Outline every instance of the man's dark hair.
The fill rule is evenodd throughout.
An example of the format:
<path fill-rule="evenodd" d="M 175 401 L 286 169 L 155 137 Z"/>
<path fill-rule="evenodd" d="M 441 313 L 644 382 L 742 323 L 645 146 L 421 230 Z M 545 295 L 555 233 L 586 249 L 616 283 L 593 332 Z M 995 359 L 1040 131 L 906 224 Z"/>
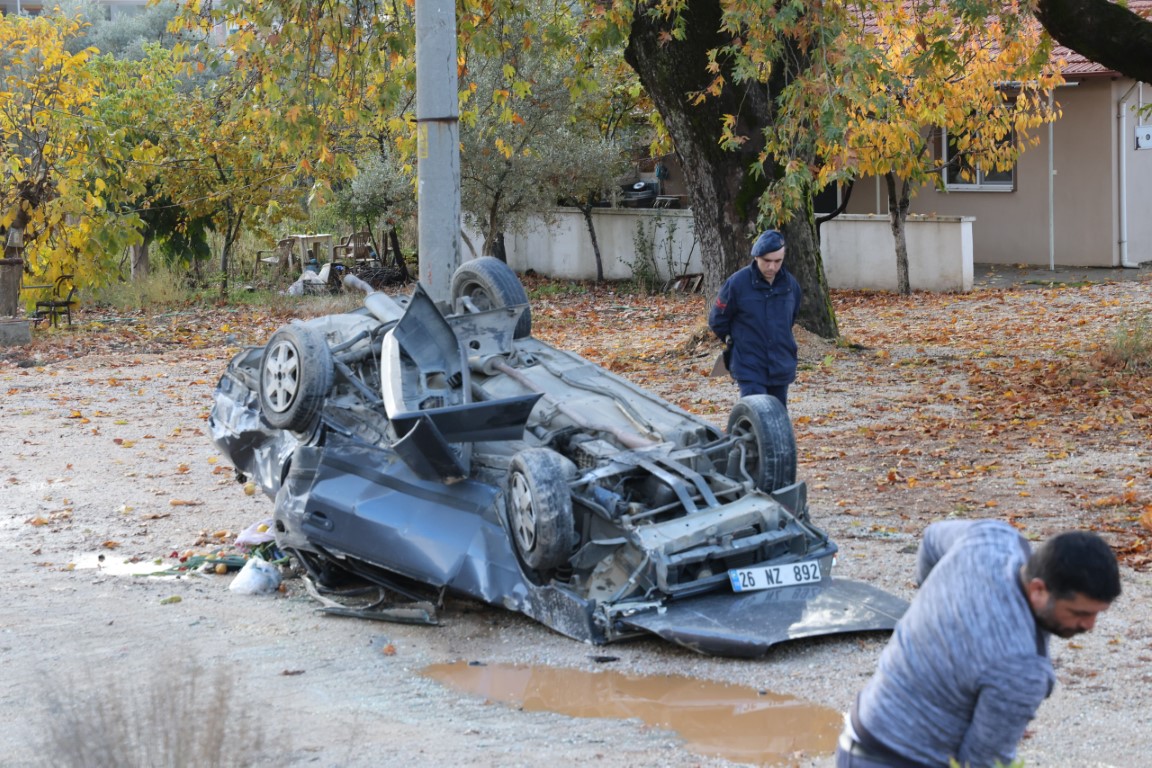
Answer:
<path fill-rule="evenodd" d="M 1118 564 L 1114 553 L 1107 543 L 1098 535 L 1085 531 L 1070 531 L 1058 535 L 1049 540 L 1034 552 L 1029 559 L 1025 571 L 1026 579 L 1040 578 L 1055 598 L 1063 600 L 1072 598 L 1077 593 L 1098 601 L 1111 603 L 1121 592 Z"/>

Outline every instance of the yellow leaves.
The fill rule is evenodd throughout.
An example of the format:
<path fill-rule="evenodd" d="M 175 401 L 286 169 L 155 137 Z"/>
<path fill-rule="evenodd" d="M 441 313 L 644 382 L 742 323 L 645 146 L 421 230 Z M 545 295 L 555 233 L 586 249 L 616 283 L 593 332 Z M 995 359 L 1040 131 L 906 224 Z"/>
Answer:
<path fill-rule="evenodd" d="M 1134 490 L 1129 490 L 1121 494 L 1114 494 L 1097 498 L 1088 503 L 1090 506 L 1096 508 L 1129 507 L 1140 504 L 1141 499 L 1140 495 Z"/>

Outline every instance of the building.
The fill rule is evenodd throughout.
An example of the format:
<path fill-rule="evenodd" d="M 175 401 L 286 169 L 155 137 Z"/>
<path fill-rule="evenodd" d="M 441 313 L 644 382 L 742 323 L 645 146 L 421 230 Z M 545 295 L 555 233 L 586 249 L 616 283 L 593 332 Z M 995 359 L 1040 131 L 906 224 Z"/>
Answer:
<path fill-rule="evenodd" d="M 1055 46 L 1053 56 L 1062 62 L 1066 83 L 1052 94 L 1062 114 L 1052 125 L 1035 131 L 1040 145 L 1027 147 L 1011 171 L 985 174 L 978 169 L 973 178 L 961 179 L 958 173 L 943 172 L 946 190 L 924 188 L 911 200 L 911 214 L 972 217 L 972 251 L 976 263 L 1111 267 L 1136 266 L 1152 259 L 1152 110 L 1141 116 L 1142 107 L 1152 107 L 1152 88 L 1090 61 L 1065 47 Z M 887 196 L 882 179 L 863 179 L 854 186 L 847 213 L 888 215 Z M 1146 16 L 1152 14 L 1152 0 L 1131 0 L 1127 7 Z"/>

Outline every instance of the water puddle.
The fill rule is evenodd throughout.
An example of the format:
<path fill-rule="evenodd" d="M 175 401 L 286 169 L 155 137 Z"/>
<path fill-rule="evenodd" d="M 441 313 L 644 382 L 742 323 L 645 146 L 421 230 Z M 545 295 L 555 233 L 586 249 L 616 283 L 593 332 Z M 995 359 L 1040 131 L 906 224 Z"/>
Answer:
<path fill-rule="evenodd" d="M 77 556 L 70 563 L 71 568 L 78 570 L 95 570 L 106 574 L 120 576 L 142 576 L 155 574 L 172 568 L 171 561 L 163 560 L 158 563 L 153 559 L 139 560 L 101 553 L 92 553 Z"/>
<path fill-rule="evenodd" d="M 638 719 L 650 725 L 678 732 L 690 752 L 769 767 L 796 764 L 800 756 L 831 755 L 843 720 L 839 712 L 790 697 L 747 687 L 677 676 L 633 676 L 612 671 L 597 672 L 508 665 L 484 665 L 461 663 L 429 665 L 421 673 L 454 689 L 532 711 L 549 711 L 576 717 Z"/>

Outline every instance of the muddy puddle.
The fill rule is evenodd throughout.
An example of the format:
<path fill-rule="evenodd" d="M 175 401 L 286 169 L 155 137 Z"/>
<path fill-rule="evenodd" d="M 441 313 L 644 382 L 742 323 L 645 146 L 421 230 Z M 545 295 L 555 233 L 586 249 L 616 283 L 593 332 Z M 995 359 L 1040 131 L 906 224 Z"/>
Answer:
<path fill-rule="evenodd" d="M 422 670 L 422 674 L 456 690 L 532 711 L 549 711 L 576 717 L 638 719 L 652 726 L 675 731 L 683 740 L 685 748 L 698 754 L 765 766 L 795 765 L 800 758 L 833 754 L 843 718 L 839 712 L 790 697 L 752 688 L 677 676 L 633 676 L 609 670 L 594 672 L 540 667 L 459 663 L 430 665 Z"/>

